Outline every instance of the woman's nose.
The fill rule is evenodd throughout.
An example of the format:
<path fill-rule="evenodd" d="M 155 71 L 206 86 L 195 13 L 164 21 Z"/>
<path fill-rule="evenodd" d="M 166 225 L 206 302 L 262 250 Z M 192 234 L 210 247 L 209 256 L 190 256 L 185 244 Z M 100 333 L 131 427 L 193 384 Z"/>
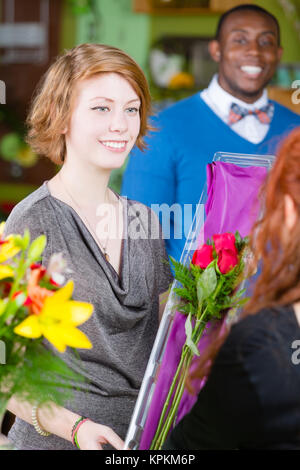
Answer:
<path fill-rule="evenodd" d="M 116 111 L 111 114 L 110 129 L 113 132 L 123 132 L 127 130 L 127 120 L 124 112 L 123 110 L 121 111 Z"/>

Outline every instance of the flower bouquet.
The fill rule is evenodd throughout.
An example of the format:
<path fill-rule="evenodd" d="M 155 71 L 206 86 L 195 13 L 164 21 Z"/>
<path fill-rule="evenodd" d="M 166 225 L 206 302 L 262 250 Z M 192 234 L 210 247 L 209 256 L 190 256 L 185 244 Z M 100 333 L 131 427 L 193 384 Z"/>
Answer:
<path fill-rule="evenodd" d="M 165 441 L 170 430 L 175 424 L 178 411 L 185 387 L 186 380 L 193 358 L 200 355 L 198 347 L 200 339 L 215 325 L 223 320 L 227 312 L 240 307 L 244 305 L 248 299 L 243 297 L 245 290 L 240 287 L 242 280 L 246 277 L 245 260 L 250 255 L 247 247 L 248 237 L 242 238 L 237 231 L 235 235 L 231 233 L 225 233 L 214 236 L 195 251 L 189 267 L 171 258 L 174 269 L 175 278 L 182 286 L 175 289 L 175 293 L 180 299 L 179 304 L 175 306 L 176 310 L 186 316 L 185 327 L 186 340 L 183 346 L 180 360 L 165 401 L 155 434 L 150 449 L 155 450 L 160 449 Z"/>
<path fill-rule="evenodd" d="M 93 309 L 91 304 L 71 300 L 73 289 L 73 281 L 69 281 L 63 288 L 65 263 L 60 253 L 52 256 L 47 269 L 41 265 L 39 261 L 46 245 L 46 238 L 43 234 L 31 243 L 29 230 L 25 231 L 24 235 L 11 235 L 3 238 L 4 222 L 0 226 L 0 423 L 10 397 L 14 395 L 19 399 L 40 404 L 50 401 L 63 405 L 66 399 L 71 398 L 73 385 L 84 381 L 83 377 L 69 368 L 62 359 L 46 346 L 44 338 L 60 353 L 64 352 L 67 346 L 74 348 L 91 348 L 92 344 L 82 331 L 76 328 L 91 316 Z"/>

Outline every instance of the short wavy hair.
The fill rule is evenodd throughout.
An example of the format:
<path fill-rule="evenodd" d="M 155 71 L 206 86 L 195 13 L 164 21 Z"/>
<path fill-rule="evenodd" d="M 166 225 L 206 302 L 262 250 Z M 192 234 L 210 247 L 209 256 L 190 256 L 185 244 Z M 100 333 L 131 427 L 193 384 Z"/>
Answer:
<path fill-rule="evenodd" d="M 117 73 L 127 80 L 138 96 L 141 102 L 140 111 L 140 130 L 136 144 L 142 151 L 146 146 L 143 138 L 152 128 L 147 121 L 151 111 L 151 98 L 146 78 L 142 70 L 131 57 L 118 48 L 101 44 L 91 44 L 85 43 L 66 51 L 63 55 L 59 56 L 42 78 L 36 90 L 27 119 L 27 142 L 36 153 L 46 156 L 56 164 L 62 164 L 64 160 L 66 151 L 65 136 L 62 132 L 69 124 L 73 108 L 74 90 L 77 83 L 101 73 Z"/>

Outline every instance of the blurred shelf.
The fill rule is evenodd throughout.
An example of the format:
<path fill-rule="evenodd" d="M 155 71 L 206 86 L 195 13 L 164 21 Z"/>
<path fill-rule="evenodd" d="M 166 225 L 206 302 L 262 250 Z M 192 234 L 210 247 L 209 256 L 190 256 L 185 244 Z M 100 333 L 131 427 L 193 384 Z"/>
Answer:
<path fill-rule="evenodd" d="M 223 10 L 212 10 L 208 8 L 152 8 L 150 7 L 147 11 L 143 10 L 135 10 L 136 12 L 141 13 L 146 13 L 150 14 L 154 16 L 192 16 L 211 15 L 223 13 Z"/>
<path fill-rule="evenodd" d="M 295 89 L 286 88 L 275 86 L 269 86 L 268 89 L 268 94 L 269 98 L 274 100 L 290 109 L 295 112 L 295 113 L 300 114 L 300 104 L 293 103 L 292 96 L 296 91 Z"/>
<path fill-rule="evenodd" d="M 153 6 L 151 0 L 133 0 L 133 10 L 137 13 L 146 13 L 151 15 L 162 16 L 194 16 L 219 14 L 224 12 L 224 8 L 218 8 L 214 9 L 207 7 L 171 7 L 161 7 Z"/>
<path fill-rule="evenodd" d="M 162 0 L 160 6 L 158 0 L 132 0 L 133 11 L 137 13 L 146 13 L 151 15 L 170 16 L 195 16 L 220 14 L 236 6 L 247 3 L 248 4 L 253 2 L 253 0 L 210 0 L 207 2 L 202 2 L 209 6 L 187 6 L 185 1 L 181 1 L 182 6 L 179 5 L 179 0 L 170 0 L 170 6 L 164 5 Z M 197 2 L 194 0 L 193 4 L 200 4 L 201 2 Z"/>

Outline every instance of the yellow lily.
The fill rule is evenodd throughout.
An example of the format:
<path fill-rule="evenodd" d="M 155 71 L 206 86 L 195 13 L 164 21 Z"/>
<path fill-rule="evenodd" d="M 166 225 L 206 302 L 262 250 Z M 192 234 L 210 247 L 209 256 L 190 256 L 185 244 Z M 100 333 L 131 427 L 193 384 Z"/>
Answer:
<path fill-rule="evenodd" d="M 85 334 L 75 327 L 86 321 L 91 315 L 93 311 L 93 305 L 85 302 L 74 301 L 70 300 L 74 287 L 73 281 L 69 281 L 64 287 L 57 291 L 51 296 L 46 297 L 42 309 L 38 315 L 30 315 L 13 330 L 17 334 L 29 338 L 38 338 L 43 336 L 51 343 L 52 343 L 59 352 L 64 352 L 67 346 L 77 348 L 88 349 L 92 348 L 92 344 Z"/>
<path fill-rule="evenodd" d="M 0 280 L 4 279 L 8 277 L 13 277 L 14 273 L 14 271 L 10 266 L 6 265 L 0 265 Z"/>
<path fill-rule="evenodd" d="M 15 246 L 14 242 L 13 235 L 10 235 L 4 239 L 2 239 L 4 231 L 5 223 L 6 222 L 2 222 L 0 225 L 0 263 L 2 263 L 10 258 L 11 258 L 17 254 L 20 250 L 20 248 Z"/>
<path fill-rule="evenodd" d="M 2 238 L 4 231 L 5 226 L 5 222 L 1 222 L 0 225 L 0 239 Z"/>

